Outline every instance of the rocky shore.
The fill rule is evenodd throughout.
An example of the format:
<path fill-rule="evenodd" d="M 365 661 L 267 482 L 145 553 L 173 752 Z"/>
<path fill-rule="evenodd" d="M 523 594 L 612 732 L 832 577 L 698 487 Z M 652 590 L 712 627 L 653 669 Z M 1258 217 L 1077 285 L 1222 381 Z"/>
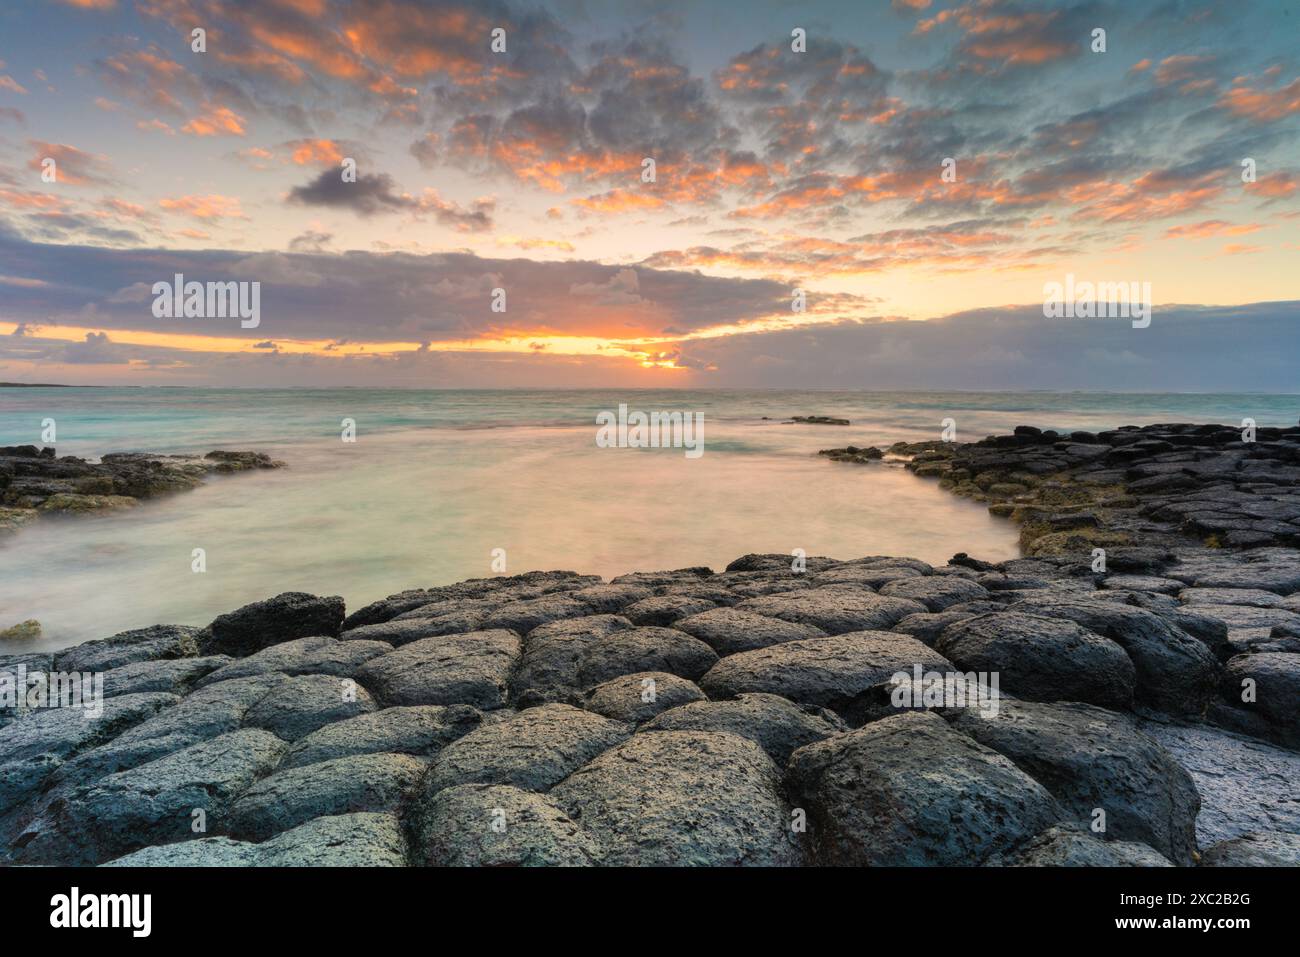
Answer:
<path fill-rule="evenodd" d="M 0 657 L 0 671 L 102 673 L 104 714 L 88 720 L 76 709 L 6 710 L 0 717 L 0 859 L 9 864 L 226 865 L 748 865 L 1257 866 L 1300 862 L 1300 502 L 1300 430 L 1261 430 L 1251 444 L 1223 427 L 1177 425 L 1063 437 L 1028 429 L 972 444 L 892 447 L 910 468 L 1021 522 L 1028 557 L 992 565 L 963 554 L 939 568 L 911 558 L 872 556 L 849 561 L 746 554 L 720 572 L 698 567 L 601 579 L 557 570 L 401 592 L 348 614 L 341 598 L 289 593 L 222 615 L 205 628 L 159 625 L 44 655 Z M 996 707 L 926 695 L 916 675 L 998 676 Z"/>
<path fill-rule="evenodd" d="M 213 451 L 204 456 L 121 453 L 105 454 L 97 464 L 75 456 L 57 456 L 54 447 L 23 446 L 0 447 L 0 536 L 45 515 L 90 513 L 134 507 L 141 500 L 195 488 L 211 475 L 258 469 L 281 468 L 284 464 L 262 453 L 247 451 Z"/>

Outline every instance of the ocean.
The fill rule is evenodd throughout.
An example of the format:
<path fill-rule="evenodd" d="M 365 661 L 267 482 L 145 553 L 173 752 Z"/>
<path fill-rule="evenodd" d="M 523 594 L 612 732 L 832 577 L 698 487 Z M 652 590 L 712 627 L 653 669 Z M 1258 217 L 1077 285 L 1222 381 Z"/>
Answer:
<path fill-rule="evenodd" d="M 1260 426 L 1294 424 L 1300 416 L 1300 395 L 1225 395 L 607 390 L 541 391 L 275 390 L 149 388 L 0 388 L 0 445 L 39 444 L 43 419 L 56 420 L 58 453 L 94 458 L 114 450 L 202 454 L 217 448 L 263 450 L 288 463 L 285 469 L 214 478 L 202 487 L 120 513 L 39 520 L 0 541 L 0 629 L 33 617 L 44 626 L 40 640 L 0 643 L 0 653 L 47 650 L 156 623 L 205 624 L 218 614 L 287 590 L 343 595 L 350 610 L 397 591 L 492 575 L 494 554 L 503 549 L 507 575 L 537 569 L 566 569 L 610 577 L 630 571 L 704 565 L 719 569 L 746 552 L 793 552 L 847 559 L 876 554 L 906 555 L 941 564 L 959 550 L 994 562 L 1018 555 L 1016 527 L 892 464 L 846 465 L 815 455 L 818 449 L 939 438 L 944 419 L 953 419 L 959 442 L 1029 424 L 1066 431 L 1174 421 L 1256 421 Z M 597 445 L 597 416 L 622 404 L 631 411 L 699 413 L 703 422 L 703 455 L 691 458 L 680 448 L 610 448 Z M 825 415 L 852 420 L 848 427 L 783 424 L 790 415 Z M 191 571 L 192 549 L 205 549 L 207 572 Z M 355 421 L 356 442 L 342 442 L 343 419 Z"/>

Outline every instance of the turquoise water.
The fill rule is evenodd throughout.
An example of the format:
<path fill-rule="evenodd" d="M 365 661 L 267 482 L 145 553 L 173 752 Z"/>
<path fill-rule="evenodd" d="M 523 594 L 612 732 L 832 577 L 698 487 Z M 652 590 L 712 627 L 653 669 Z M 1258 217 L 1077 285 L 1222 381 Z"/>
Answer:
<path fill-rule="evenodd" d="M 1165 421 L 1238 421 L 1249 415 L 1261 425 L 1293 424 L 1300 415 L 1300 396 L 770 392 L 85 389 L 0 389 L 0 445 L 39 443 L 43 418 L 56 419 L 59 453 L 93 458 L 110 451 L 205 452 L 215 448 L 261 449 L 289 463 L 281 470 L 217 478 L 195 491 L 147 503 L 129 513 L 39 521 L 0 542 L 0 628 L 31 617 L 42 621 L 46 635 L 25 649 L 51 648 L 163 621 L 205 625 L 217 614 L 288 589 L 343 595 L 351 609 L 395 591 L 491 575 L 492 551 L 504 548 L 508 572 L 563 568 L 610 577 L 628 571 L 705 564 L 718 568 L 750 550 L 853 558 L 870 554 L 910 555 L 940 564 L 958 550 L 996 561 L 1017 555 L 1015 528 L 897 467 L 835 464 L 815 455 L 819 448 L 938 438 L 943 418 L 953 418 L 963 442 L 1025 423 L 1066 431 Z M 596 414 L 622 403 L 634 410 L 696 412 L 704 416 L 704 455 L 691 460 L 679 449 L 599 448 L 596 444 Z M 795 426 L 779 421 L 795 413 L 851 418 L 850 427 Z M 357 442 L 339 440 L 343 418 L 356 420 Z M 206 551 L 207 573 L 191 572 L 191 551 Z"/>

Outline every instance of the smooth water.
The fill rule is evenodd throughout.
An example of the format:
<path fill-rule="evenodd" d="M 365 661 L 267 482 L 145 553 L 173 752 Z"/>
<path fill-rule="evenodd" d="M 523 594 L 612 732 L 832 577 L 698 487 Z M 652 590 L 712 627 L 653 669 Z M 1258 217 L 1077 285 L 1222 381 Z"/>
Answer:
<path fill-rule="evenodd" d="M 489 575 L 493 549 L 505 549 L 508 573 L 561 568 L 602 575 L 693 565 L 721 567 L 746 552 L 804 552 L 846 559 L 872 554 L 908 555 L 941 564 L 959 550 L 993 561 L 1017 555 L 1015 527 L 895 466 L 836 464 L 814 454 L 820 448 L 938 438 L 942 419 L 954 418 L 962 442 L 1027 423 L 1067 431 L 1166 421 L 1294 423 L 1300 413 L 1300 396 L 622 391 L 223 390 L 42 388 L 0 390 L 0 445 L 39 443 L 42 419 L 56 420 L 59 452 L 92 458 L 111 451 L 204 452 L 217 448 L 264 450 L 289 463 L 286 469 L 215 478 L 199 489 L 105 516 L 42 519 L 0 541 L 0 627 L 36 617 L 45 629 L 40 641 L 0 645 L 0 653 L 53 648 L 159 622 L 205 624 L 218 614 L 288 589 L 344 596 L 350 609 L 400 590 Z M 704 415 L 704 455 L 690 460 L 681 449 L 598 448 L 595 415 L 621 403 L 633 410 L 698 412 Z M 782 425 L 792 413 L 851 418 L 851 427 Z M 357 442 L 340 441 L 343 418 L 356 420 Z M 191 572 L 192 549 L 206 551 L 207 572 Z"/>

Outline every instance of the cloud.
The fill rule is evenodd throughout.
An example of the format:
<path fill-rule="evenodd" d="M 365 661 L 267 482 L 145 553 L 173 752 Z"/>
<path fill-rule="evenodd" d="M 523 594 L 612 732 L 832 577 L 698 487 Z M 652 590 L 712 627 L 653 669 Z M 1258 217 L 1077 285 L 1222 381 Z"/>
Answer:
<path fill-rule="evenodd" d="M 158 200 L 158 206 L 168 211 L 186 215 L 202 221 L 218 221 L 224 219 L 247 219 L 242 211 L 239 198 L 217 194 L 189 195 Z"/>
<path fill-rule="evenodd" d="M 111 164 L 107 156 L 86 152 L 66 144 L 58 144 L 35 140 L 28 140 L 29 145 L 35 152 L 26 167 L 37 172 L 44 172 L 46 159 L 55 160 L 57 182 L 71 185 L 112 184 Z"/>
<path fill-rule="evenodd" d="M 289 201 L 298 204 L 351 210 L 359 215 L 365 216 L 414 208 L 417 202 L 408 195 L 396 193 L 394 180 L 387 173 L 359 174 L 355 182 L 344 182 L 340 170 L 326 169 L 307 184 L 294 187 L 289 193 Z"/>

